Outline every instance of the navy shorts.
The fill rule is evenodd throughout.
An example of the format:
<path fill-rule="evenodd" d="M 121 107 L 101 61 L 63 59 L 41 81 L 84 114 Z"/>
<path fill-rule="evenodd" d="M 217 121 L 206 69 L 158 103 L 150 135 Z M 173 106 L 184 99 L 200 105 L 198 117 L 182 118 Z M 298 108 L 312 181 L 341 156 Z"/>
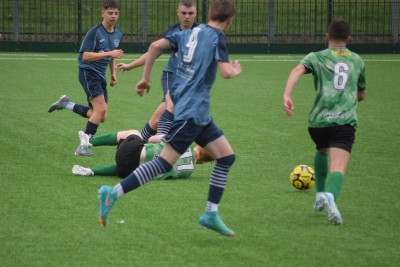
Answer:
<path fill-rule="evenodd" d="M 108 95 L 106 87 L 107 85 L 106 81 L 101 77 L 94 71 L 90 69 L 80 68 L 79 69 L 79 80 L 87 96 L 87 99 L 89 106 L 93 106 L 91 104 L 91 99 L 100 95 L 104 95 L 104 97 L 107 104 L 108 102 Z"/>
<path fill-rule="evenodd" d="M 163 137 L 163 141 L 170 144 L 179 154 L 183 154 L 188 148 L 192 143 L 193 141 L 202 147 L 205 147 L 209 143 L 215 140 L 224 135 L 222 131 L 215 124 L 212 119 L 207 125 L 203 126 L 199 126 L 190 121 L 174 121 L 168 134 Z"/>
<path fill-rule="evenodd" d="M 309 128 L 309 133 L 316 146 L 317 149 L 320 149 L 333 147 L 342 149 L 348 151 L 350 154 L 355 140 L 355 135 L 356 129 L 352 126 L 347 124 L 345 125 L 336 126 L 321 128 Z"/>
<path fill-rule="evenodd" d="M 139 136 L 133 134 L 124 139 L 120 139 L 118 146 L 115 156 L 116 168 L 116 175 L 121 178 L 125 178 L 139 166 L 140 162 L 140 157 L 143 147 L 144 149 L 144 144 L 142 140 Z"/>

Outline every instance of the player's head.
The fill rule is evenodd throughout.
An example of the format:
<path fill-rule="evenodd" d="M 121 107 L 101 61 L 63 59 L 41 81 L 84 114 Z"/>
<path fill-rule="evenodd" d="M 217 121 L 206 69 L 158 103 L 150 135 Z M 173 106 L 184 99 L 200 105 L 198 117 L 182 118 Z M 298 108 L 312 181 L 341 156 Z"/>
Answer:
<path fill-rule="evenodd" d="M 178 16 L 180 25 L 182 29 L 187 29 L 191 28 L 195 20 L 197 14 L 197 10 L 196 1 L 194 0 L 181 0 L 179 3 L 178 8 L 176 12 Z"/>
<path fill-rule="evenodd" d="M 329 24 L 328 29 L 329 40 L 340 41 L 346 41 L 350 38 L 351 28 L 349 23 L 345 20 L 334 20 Z"/>
<path fill-rule="evenodd" d="M 236 10 L 234 4 L 229 0 L 213 0 L 210 7 L 208 15 L 209 19 L 209 20 L 214 21 L 221 22 L 225 22 L 231 19 L 235 16 L 236 12 Z"/>
<path fill-rule="evenodd" d="M 118 9 L 119 11 L 119 5 L 117 1 L 113 0 L 104 0 L 102 6 L 103 10 L 112 9 Z"/>
<path fill-rule="evenodd" d="M 112 27 L 117 23 L 119 15 L 119 6 L 117 1 L 113 0 L 107 0 L 103 1 L 102 9 L 103 25 L 106 26 L 106 25 Z"/>

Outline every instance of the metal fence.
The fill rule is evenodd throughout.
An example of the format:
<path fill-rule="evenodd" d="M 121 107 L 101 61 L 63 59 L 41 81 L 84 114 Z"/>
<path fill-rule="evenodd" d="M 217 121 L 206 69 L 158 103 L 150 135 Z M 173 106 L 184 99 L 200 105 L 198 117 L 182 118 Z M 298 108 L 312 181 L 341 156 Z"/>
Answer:
<path fill-rule="evenodd" d="M 229 41 L 233 43 L 323 43 L 327 24 L 331 20 L 337 18 L 345 18 L 351 22 L 353 30 L 353 43 L 399 43 L 399 9 L 400 5 L 398 0 L 251 0 L 236 0 L 237 16 L 233 26 L 228 33 Z M 72 1 L 58 0 L 2 0 L 0 6 L 0 30 L 3 40 L 14 41 L 61 42 L 80 42 L 87 30 L 92 26 L 100 22 L 101 0 L 76 0 Z M 118 26 L 124 33 L 124 42 L 150 42 L 157 38 L 169 26 L 177 21 L 176 12 L 178 0 L 120 0 L 121 12 Z M 203 0 L 197 0 L 198 22 L 206 22 L 209 1 Z"/>
<path fill-rule="evenodd" d="M 384 43 L 399 44 L 399 18 L 400 0 L 236 0 L 237 15 L 233 26 L 227 34 L 230 43 L 245 44 L 291 44 L 324 43 L 324 36 L 328 22 L 337 18 L 343 18 L 349 20 L 352 26 L 353 43 L 369 43 L 373 44 Z M 18 42 L 80 42 L 88 29 L 94 25 L 101 22 L 101 0 L 0 0 L 0 31 L 3 41 Z M 148 43 L 158 38 L 167 27 L 177 22 L 176 10 L 179 0 L 120 0 L 120 16 L 118 26 L 124 34 L 124 42 L 139 43 Z M 206 23 L 209 0 L 197 0 L 198 13 L 197 20 Z"/>

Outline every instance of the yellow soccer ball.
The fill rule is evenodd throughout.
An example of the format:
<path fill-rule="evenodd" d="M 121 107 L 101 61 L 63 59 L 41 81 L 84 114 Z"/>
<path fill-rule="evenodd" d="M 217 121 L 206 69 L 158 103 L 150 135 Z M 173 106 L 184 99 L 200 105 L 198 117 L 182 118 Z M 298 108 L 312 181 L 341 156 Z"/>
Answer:
<path fill-rule="evenodd" d="M 296 189 L 301 190 L 307 190 L 311 188 L 315 185 L 315 173 L 314 169 L 307 165 L 299 165 L 294 168 L 290 174 L 290 178 L 289 180 L 291 185 L 295 187 Z"/>

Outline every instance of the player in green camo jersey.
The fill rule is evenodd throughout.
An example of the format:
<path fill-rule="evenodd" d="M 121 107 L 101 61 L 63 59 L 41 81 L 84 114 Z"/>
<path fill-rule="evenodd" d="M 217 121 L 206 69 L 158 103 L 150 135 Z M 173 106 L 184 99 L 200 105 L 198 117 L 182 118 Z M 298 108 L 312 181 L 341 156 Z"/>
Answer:
<path fill-rule="evenodd" d="M 301 62 L 309 72 L 313 73 L 314 77 L 314 83 L 317 94 L 315 102 L 309 117 L 309 127 L 317 127 L 315 128 L 343 125 L 348 124 L 352 126 L 357 126 L 357 119 L 356 110 L 358 101 L 357 92 L 360 88 L 365 88 L 365 70 L 364 63 L 360 56 L 345 47 L 333 47 L 319 52 L 308 54 Z"/>
<path fill-rule="evenodd" d="M 117 151 L 115 157 L 116 164 L 100 166 L 92 168 L 88 168 L 78 165 L 74 165 L 72 171 L 73 174 L 83 176 L 117 176 L 123 179 L 140 165 L 144 163 L 152 160 L 158 157 L 165 145 L 163 142 L 157 143 L 144 143 L 141 138 L 140 133 L 136 130 L 130 130 L 128 131 L 121 131 L 117 133 L 106 134 L 98 137 L 93 137 L 91 140 L 93 146 L 118 145 Z M 156 177 L 156 179 L 186 179 L 190 177 L 194 169 L 194 162 L 195 162 L 193 149 L 190 147 L 180 158 L 169 172 Z M 153 139 L 157 142 L 157 137 Z"/>
<path fill-rule="evenodd" d="M 316 180 L 316 200 L 314 206 L 315 211 L 326 211 L 330 222 L 337 225 L 343 224 L 343 220 L 335 202 L 341 190 L 350 155 L 355 138 L 355 134 L 358 121 L 356 111 L 358 102 L 365 98 L 366 91 L 365 70 L 364 63 L 360 56 L 346 48 L 346 44 L 350 41 L 350 24 L 342 19 L 330 22 L 326 36 L 328 43 L 328 49 L 308 54 L 291 72 L 287 81 L 284 94 L 284 110 L 290 118 L 293 114 L 294 108 L 291 94 L 297 82 L 303 74 L 312 73 L 317 96 L 309 116 L 309 133 L 316 146 L 316 151 L 314 159 L 314 165 Z"/>

